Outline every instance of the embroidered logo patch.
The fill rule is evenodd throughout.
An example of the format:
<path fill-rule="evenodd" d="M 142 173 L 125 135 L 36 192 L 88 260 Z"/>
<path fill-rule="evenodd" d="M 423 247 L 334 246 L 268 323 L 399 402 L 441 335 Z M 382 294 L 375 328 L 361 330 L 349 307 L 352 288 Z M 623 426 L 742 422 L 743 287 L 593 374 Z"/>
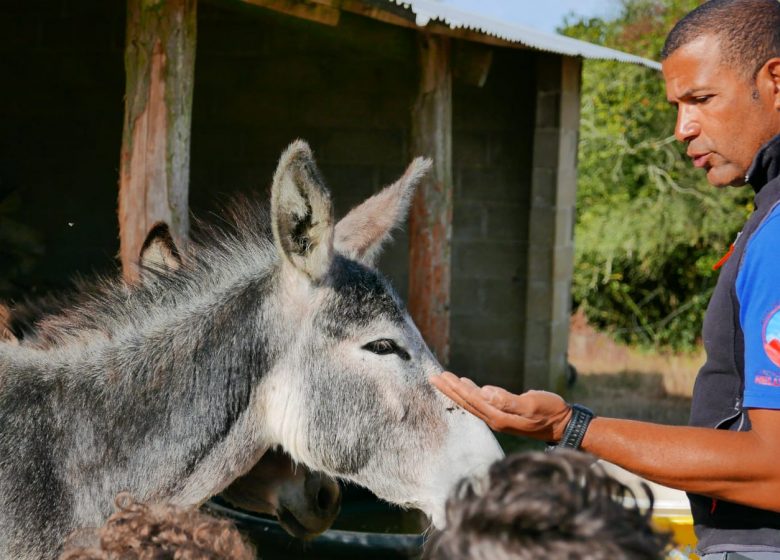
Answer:
<path fill-rule="evenodd" d="M 780 367 L 780 305 L 769 314 L 764 324 L 763 335 L 764 350 L 768 357 L 774 365 Z"/>

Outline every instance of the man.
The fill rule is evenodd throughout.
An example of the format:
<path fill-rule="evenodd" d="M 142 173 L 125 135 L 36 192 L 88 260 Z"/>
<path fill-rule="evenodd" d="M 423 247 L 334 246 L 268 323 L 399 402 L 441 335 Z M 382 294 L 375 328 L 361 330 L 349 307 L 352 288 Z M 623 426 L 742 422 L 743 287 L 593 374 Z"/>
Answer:
<path fill-rule="evenodd" d="M 703 337 L 707 358 L 694 387 L 690 427 L 677 427 L 601 417 L 590 418 L 589 411 L 570 406 L 553 393 L 530 391 L 519 396 L 495 387 L 480 387 L 446 372 L 431 379 L 439 389 L 488 423 L 493 429 L 580 448 L 661 484 L 689 492 L 700 550 L 706 560 L 729 558 L 780 558 L 780 366 L 780 172 L 780 30 L 780 3 L 776 0 L 711 0 L 687 15 L 670 31 L 661 58 L 668 99 L 679 111 L 674 135 L 685 144 L 694 165 L 706 171 L 708 181 L 717 187 L 749 183 L 756 192 L 756 210 L 745 225 L 722 269 L 705 317 Z"/>
<path fill-rule="evenodd" d="M 532 452 L 515 454 L 493 464 L 485 478 L 463 480 L 446 504 L 447 526 L 443 531 L 433 533 L 426 543 L 425 560 L 568 560 L 572 558 L 594 560 L 658 560 L 663 557 L 670 538 L 653 530 L 649 512 L 641 510 L 636 500 L 653 500 L 649 490 L 637 496 L 627 487 L 609 475 L 587 455 L 571 451 L 551 454 Z"/>

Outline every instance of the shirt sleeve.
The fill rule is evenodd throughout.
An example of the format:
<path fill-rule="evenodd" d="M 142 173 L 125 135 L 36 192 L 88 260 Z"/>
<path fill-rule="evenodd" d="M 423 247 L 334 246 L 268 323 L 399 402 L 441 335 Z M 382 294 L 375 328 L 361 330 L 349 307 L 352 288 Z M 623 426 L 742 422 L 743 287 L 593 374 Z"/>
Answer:
<path fill-rule="evenodd" d="M 745 390 L 743 403 L 746 408 L 780 409 L 780 206 L 774 208 L 770 215 L 749 240 L 736 281 L 736 291 L 740 306 L 740 323 L 743 331 L 745 348 L 744 365 Z"/>

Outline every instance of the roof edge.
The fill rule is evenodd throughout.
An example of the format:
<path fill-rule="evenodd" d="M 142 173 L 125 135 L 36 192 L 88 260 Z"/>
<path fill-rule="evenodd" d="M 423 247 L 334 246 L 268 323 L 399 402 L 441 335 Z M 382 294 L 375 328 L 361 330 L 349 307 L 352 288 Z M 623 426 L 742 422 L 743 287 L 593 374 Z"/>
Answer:
<path fill-rule="evenodd" d="M 511 42 L 518 43 L 539 50 L 571 56 L 578 56 L 588 59 L 611 60 L 636 64 L 655 70 L 661 70 L 661 64 L 653 60 L 557 34 L 543 31 L 521 24 L 503 21 L 464 10 L 441 1 L 431 0 L 386 0 L 390 2 L 404 7 L 414 12 L 417 26 L 424 27 L 430 20 L 440 20 L 451 28 L 463 28 Z"/>

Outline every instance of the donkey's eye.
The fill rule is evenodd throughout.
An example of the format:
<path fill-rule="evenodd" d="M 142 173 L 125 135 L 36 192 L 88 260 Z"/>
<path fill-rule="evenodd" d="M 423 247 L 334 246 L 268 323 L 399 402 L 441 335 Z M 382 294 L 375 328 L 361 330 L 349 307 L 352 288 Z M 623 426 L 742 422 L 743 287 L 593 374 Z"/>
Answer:
<path fill-rule="evenodd" d="M 380 340 L 373 341 L 363 346 L 362 348 L 375 354 L 381 355 L 396 354 L 404 360 L 409 360 L 410 358 L 409 354 L 401 348 L 391 339 L 378 339 Z"/>

